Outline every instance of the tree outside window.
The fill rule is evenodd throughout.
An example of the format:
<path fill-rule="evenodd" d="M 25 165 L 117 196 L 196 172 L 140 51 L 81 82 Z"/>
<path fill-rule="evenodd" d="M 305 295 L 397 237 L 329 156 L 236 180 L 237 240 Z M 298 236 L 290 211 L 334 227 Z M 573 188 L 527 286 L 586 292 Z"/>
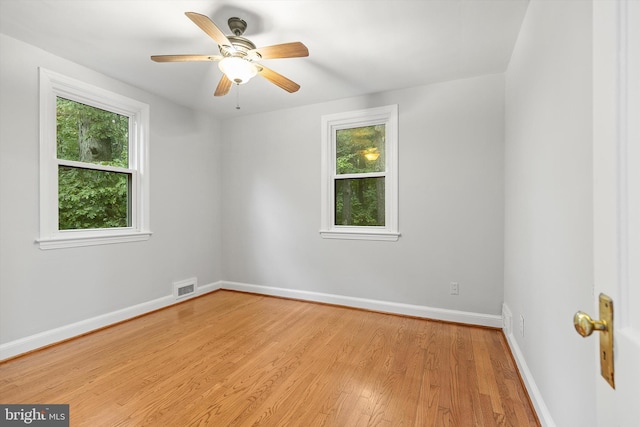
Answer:
<path fill-rule="evenodd" d="M 131 223 L 129 202 L 131 183 L 131 173 L 94 169 L 95 166 L 110 166 L 129 169 L 129 117 L 59 97 L 57 97 L 57 123 L 56 134 L 57 156 L 58 160 L 68 160 L 83 163 L 82 167 L 58 165 L 58 224 L 59 230 L 129 227 Z"/>
<path fill-rule="evenodd" d="M 385 177 L 380 174 L 385 172 L 385 124 L 362 127 L 336 130 L 336 162 L 335 201 L 336 210 L 335 217 L 335 225 L 358 226 L 385 226 Z"/>

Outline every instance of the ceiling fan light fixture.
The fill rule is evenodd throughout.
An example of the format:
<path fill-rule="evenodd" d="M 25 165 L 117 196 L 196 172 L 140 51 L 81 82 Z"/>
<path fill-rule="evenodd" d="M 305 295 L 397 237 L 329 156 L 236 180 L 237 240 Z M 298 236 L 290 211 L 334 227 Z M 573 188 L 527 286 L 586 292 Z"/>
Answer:
<path fill-rule="evenodd" d="M 258 70 L 254 64 L 246 60 L 239 57 L 226 57 L 220 61 L 218 65 L 220 70 L 226 75 L 228 79 L 237 84 L 244 84 L 257 74 Z"/>

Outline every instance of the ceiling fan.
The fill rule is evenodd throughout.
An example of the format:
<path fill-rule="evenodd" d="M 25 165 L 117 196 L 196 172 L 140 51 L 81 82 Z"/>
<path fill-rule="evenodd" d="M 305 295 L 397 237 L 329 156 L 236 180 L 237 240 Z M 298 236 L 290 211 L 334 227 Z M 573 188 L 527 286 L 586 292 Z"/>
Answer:
<path fill-rule="evenodd" d="M 234 16 L 227 21 L 233 35 L 226 36 L 210 18 L 204 15 L 192 12 L 186 12 L 185 15 L 190 19 L 217 43 L 221 55 L 192 55 L 188 54 L 174 55 L 155 55 L 150 58 L 156 62 L 218 61 L 218 65 L 223 74 L 215 91 L 214 96 L 222 96 L 229 93 L 232 83 L 243 84 L 247 82 L 256 75 L 260 75 L 281 88 L 291 93 L 295 92 L 301 88 L 298 84 L 278 73 L 255 61 L 263 60 L 285 58 L 305 57 L 309 55 L 308 49 L 302 42 L 291 42 L 258 48 L 248 39 L 242 36 L 247 27 L 247 22 Z"/>

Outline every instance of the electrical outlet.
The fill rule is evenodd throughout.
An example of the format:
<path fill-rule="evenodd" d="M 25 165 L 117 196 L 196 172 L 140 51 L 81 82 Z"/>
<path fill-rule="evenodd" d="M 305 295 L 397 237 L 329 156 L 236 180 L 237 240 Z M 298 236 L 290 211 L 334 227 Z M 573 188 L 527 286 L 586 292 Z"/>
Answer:
<path fill-rule="evenodd" d="M 520 315 L 519 329 L 521 337 L 524 337 L 525 329 L 525 320 L 523 315 Z"/>
<path fill-rule="evenodd" d="M 450 294 L 453 295 L 459 295 L 459 287 L 458 282 L 450 282 Z"/>

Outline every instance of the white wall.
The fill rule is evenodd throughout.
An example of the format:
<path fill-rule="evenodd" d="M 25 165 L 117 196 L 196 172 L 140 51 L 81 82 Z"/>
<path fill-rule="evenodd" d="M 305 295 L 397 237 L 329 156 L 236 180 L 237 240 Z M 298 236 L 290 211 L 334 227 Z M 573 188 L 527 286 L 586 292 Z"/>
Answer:
<path fill-rule="evenodd" d="M 170 295 L 172 282 L 196 276 L 202 286 L 220 280 L 220 199 L 218 122 L 161 98 L 131 87 L 14 39 L 0 35 L 0 123 L 0 345 L 5 343 Z M 40 66 L 150 104 L 150 210 L 152 236 L 150 241 L 57 250 L 41 250 L 34 242 L 39 232 L 38 154 L 39 144 L 38 70 Z"/>
<path fill-rule="evenodd" d="M 512 342 L 519 348 L 550 417 L 557 426 L 595 426 L 595 376 L 598 371 L 593 343 L 578 336 L 573 328 L 572 316 L 578 309 L 593 307 L 592 286 L 592 167 L 591 2 L 563 1 L 531 1 L 506 76 L 505 184 L 505 303 L 513 313 L 514 322 Z M 521 315 L 525 320 L 524 336 L 520 335 L 518 322 Z"/>
<path fill-rule="evenodd" d="M 500 313 L 503 293 L 503 183 L 504 79 L 502 75 L 492 75 L 390 92 L 227 120 L 222 123 L 223 155 L 223 275 L 226 280 L 248 284 L 299 290 L 496 315 Z M 327 240 L 320 238 L 320 123 L 322 115 L 383 105 L 399 104 L 399 221 L 401 236 L 398 242 Z M 449 281 L 460 282 L 460 296 L 449 296 Z"/>

